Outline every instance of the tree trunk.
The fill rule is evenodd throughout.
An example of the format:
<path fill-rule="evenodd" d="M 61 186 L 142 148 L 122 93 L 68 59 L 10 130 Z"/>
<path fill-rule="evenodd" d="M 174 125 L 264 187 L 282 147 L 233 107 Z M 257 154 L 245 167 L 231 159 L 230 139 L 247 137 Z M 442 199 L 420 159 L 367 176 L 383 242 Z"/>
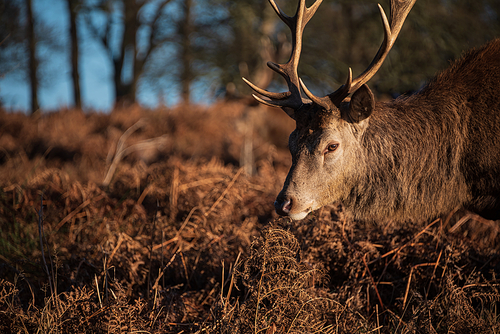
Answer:
<path fill-rule="evenodd" d="M 70 24 L 70 30 L 71 52 L 71 72 L 73 85 L 74 101 L 75 108 L 82 109 L 80 88 L 79 69 L 79 56 L 78 43 L 76 22 L 77 10 L 77 0 L 67 0 L 69 10 Z"/>
<path fill-rule="evenodd" d="M 191 14 L 192 0 L 184 0 L 184 15 L 183 20 L 180 27 L 181 47 L 180 53 L 182 65 L 182 71 L 180 76 L 181 82 L 181 97 L 184 103 L 189 103 L 191 98 L 190 97 L 190 89 L 192 81 L 194 77 L 191 66 L 192 62 L 192 53 L 190 40 L 190 36 L 193 31 L 193 26 L 191 20 Z"/>
<path fill-rule="evenodd" d="M 39 108 L 37 92 L 38 86 L 38 79 L 37 75 L 38 61 L 36 55 L 36 40 L 34 28 L 34 21 L 32 7 L 32 0 L 26 0 L 27 10 L 27 17 L 28 25 L 27 34 L 29 54 L 29 75 L 31 87 L 31 114 L 34 114 Z"/>
<path fill-rule="evenodd" d="M 120 50 L 120 54 L 116 56 L 113 61 L 115 73 L 114 76 L 114 81 L 116 90 L 115 101 L 119 103 L 135 103 L 136 99 L 136 85 L 138 81 L 138 77 L 142 73 L 136 73 L 135 65 L 136 61 L 137 37 L 137 33 L 139 25 L 138 18 L 138 14 L 142 5 L 133 0 L 123 0 L 124 10 L 124 24 L 122 38 L 122 44 Z M 132 66 L 124 66 L 126 61 Z M 127 73 L 123 73 L 124 69 L 131 72 Z"/>

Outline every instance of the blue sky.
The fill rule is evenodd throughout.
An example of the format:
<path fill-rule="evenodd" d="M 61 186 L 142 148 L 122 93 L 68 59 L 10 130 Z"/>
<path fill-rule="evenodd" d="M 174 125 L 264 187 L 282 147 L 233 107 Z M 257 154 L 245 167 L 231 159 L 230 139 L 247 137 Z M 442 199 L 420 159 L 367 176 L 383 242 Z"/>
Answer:
<path fill-rule="evenodd" d="M 80 21 L 79 27 L 80 49 L 80 81 L 83 106 L 85 110 L 110 111 L 113 106 L 113 88 L 111 84 L 112 76 L 110 60 L 102 46 L 90 38 L 89 33 Z M 38 93 L 41 110 L 55 110 L 66 107 L 71 107 L 73 91 L 71 79 L 69 48 L 65 47 L 59 52 L 53 53 L 49 56 L 43 54 L 43 50 L 37 50 L 40 56 L 47 59 L 41 75 L 41 82 Z M 68 46 L 69 34 L 69 21 L 66 0 L 33 0 L 35 14 L 48 25 L 51 26 L 62 44 Z M 4 107 L 8 110 L 17 111 L 28 111 L 30 107 L 30 94 L 28 82 L 18 75 L 10 73 L 0 78 L 0 98 Z M 158 96 L 154 93 L 150 93 L 146 90 L 141 90 L 138 95 L 139 104 L 149 107 L 155 107 L 158 103 Z M 169 96 L 169 104 L 174 104 L 178 102 L 178 96 Z"/>

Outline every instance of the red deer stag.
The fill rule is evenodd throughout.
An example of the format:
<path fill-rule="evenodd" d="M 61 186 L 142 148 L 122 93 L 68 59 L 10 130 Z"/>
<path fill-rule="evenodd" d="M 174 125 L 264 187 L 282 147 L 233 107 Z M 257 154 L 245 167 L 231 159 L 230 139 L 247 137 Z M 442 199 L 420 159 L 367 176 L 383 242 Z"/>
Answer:
<path fill-rule="evenodd" d="M 394 43 L 406 17 L 416 0 L 391 0 L 390 21 L 379 4 L 384 28 L 384 40 L 372 63 L 361 75 L 353 79 L 350 68 L 346 83 L 334 92 L 324 97 L 318 97 L 312 94 L 298 77 L 297 68 L 301 51 L 303 29 L 323 0 L 317 0 L 308 8 L 304 0 L 300 0 L 296 14 L 292 17 L 286 15 L 273 0 L 268 0 L 278 15 L 292 30 L 292 55 L 286 64 L 267 63 L 270 68 L 285 78 L 289 91 L 280 93 L 266 91 L 243 79 L 251 88 L 268 99 L 253 95 L 258 101 L 269 106 L 280 107 L 296 121 L 296 128 L 289 137 L 289 146 L 292 156 L 292 165 L 283 187 L 275 203 L 276 211 L 297 220 L 303 219 L 309 212 L 339 200 L 347 213 L 357 220 L 388 221 L 428 220 L 446 214 L 457 208 L 465 208 L 491 219 L 500 219 L 500 38 L 484 46 L 471 51 L 435 78 L 417 94 L 399 98 L 389 103 L 377 102 L 366 84 L 380 67 Z"/>

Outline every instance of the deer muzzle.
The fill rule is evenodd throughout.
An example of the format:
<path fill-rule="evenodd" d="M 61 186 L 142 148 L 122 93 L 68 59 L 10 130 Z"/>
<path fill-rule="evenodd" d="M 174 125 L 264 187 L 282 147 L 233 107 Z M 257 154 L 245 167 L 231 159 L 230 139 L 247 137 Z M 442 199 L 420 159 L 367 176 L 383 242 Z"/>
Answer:
<path fill-rule="evenodd" d="M 287 216 L 295 220 L 300 220 L 305 218 L 308 213 L 312 211 L 312 205 L 306 207 L 306 209 L 301 209 L 299 204 L 297 200 L 292 197 L 283 197 L 279 196 L 274 203 L 275 209 L 278 214 L 282 216 Z"/>

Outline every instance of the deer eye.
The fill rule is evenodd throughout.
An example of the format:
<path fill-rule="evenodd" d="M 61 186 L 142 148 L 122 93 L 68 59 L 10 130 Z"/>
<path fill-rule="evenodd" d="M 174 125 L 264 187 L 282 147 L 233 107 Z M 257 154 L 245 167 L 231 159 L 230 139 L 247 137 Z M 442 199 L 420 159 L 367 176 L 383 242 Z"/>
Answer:
<path fill-rule="evenodd" d="M 324 154 L 327 154 L 333 152 L 338 149 L 339 145 L 338 143 L 332 143 L 330 144 L 329 144 L 324 152 Z"/>

